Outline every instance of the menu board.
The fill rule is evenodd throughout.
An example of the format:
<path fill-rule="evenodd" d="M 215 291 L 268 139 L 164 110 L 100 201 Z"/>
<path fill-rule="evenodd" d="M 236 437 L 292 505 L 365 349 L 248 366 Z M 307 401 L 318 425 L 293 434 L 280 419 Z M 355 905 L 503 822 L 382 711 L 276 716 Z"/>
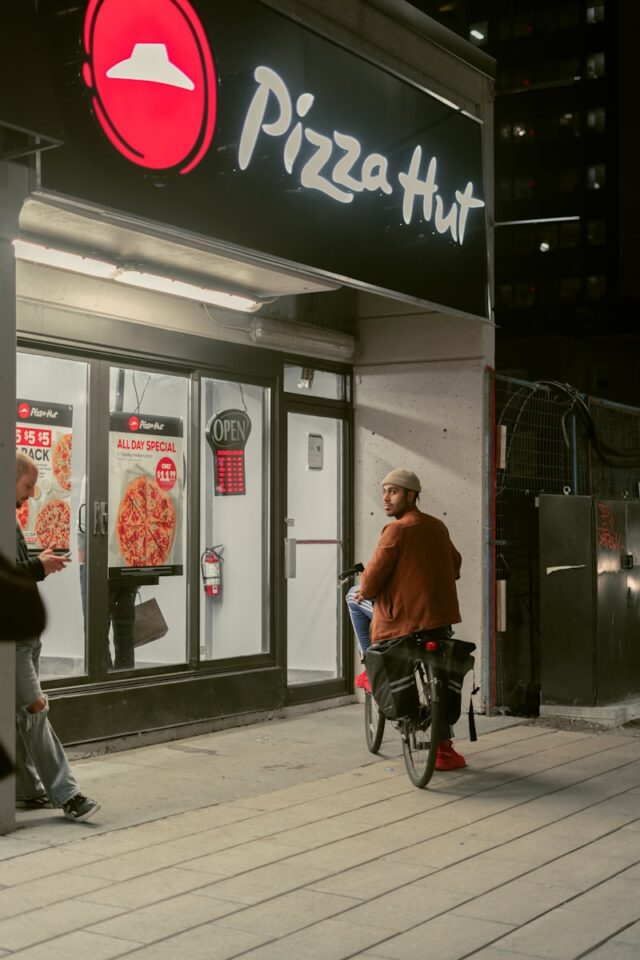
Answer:
<path fill-rule="evenodd" d="M 30 457 L 38 471 L 34 496 L 25 501 L 17 511 L 17 518 L 29 549 L 38 552 L 47 548 L 63 551 L 69 550 L 70 540 L 72 457 L 72 430 L 73 406 L 23 398 L 17 400 L 16 449 Z"/>
<path fill-rule="evenodd" d="M 183 421 L 177 418 L 120 412 L 112 414 L 110 420 L 109 457 L 108 563 L 110 577 L 134 577 L 141 574 L 166 575 L 182 575 L 182 548 L 184 469 Z"/>
<path fill-rule="evenodd" d="M 206 436 L 214 458 L 214 486 L 216 496 L 246 495 L 245 468 L 245 446 L 251 431 L 251 422 L 247 413 L 241 410 L 231 409 L 215 414 L 207 426 Z"/>

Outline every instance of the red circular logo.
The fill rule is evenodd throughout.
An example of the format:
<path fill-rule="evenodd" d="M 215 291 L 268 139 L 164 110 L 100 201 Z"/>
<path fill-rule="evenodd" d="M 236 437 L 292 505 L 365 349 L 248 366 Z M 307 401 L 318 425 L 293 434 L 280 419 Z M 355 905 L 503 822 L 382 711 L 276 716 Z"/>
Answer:
<path fill-rule="evenodd" d="M 85 14 L 83 39 L 86 61 L 83 66 L 83 79 L 91 93 L 94 112 L 109 141 L 128 161 L 153 170 L 175 170 L 183 174 L 194 168 L 206 153 L 214 133 L 216 114 L 216 78 L 212 55 L 201 23 L 188 0 L 90 0 Z"/>
<path fill-rule="evenodd" d="M 175 463 L 170 457 L 164 457 L 157 462 L 156 471 L 156 480 L 161 489 L 166 490 L 172 489 L 175 485 L 177 477 L 177 471 Z"/>
<path fill-rule="evenodd" d="M 22 419 L 26 419 L 30 414 L 31 410 L 29 404 L 23 401 L 18 407 L 18 416 Z"/>
<path fill-rule="evenodd" d="M 140 423 L 138 416 L 132 415 L 128 421 L 129 428 L 133 431 L 137 431 L 139 429 Z"/>

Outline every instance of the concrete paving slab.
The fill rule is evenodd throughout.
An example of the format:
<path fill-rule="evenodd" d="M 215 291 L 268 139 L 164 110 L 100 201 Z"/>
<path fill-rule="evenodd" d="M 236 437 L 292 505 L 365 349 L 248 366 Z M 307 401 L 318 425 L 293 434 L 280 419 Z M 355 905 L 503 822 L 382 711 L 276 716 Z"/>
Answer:
<path fill-rule="evenodd" d="M 422 924 L 405 933 L 368 948 L 368 952 L 374 957 L 386 960 L 425 960 L 425 956 L 431 955 L 441 960 L 458 960 L 463 957 L 473 956 L 473 952 L 513 929 L 506 924 L 468 918 L 457 915 L 454 923 L 451 912 Z"/>
<path fill-rule="evenodd" d="M 620 930 L 620 923 L 616 918 L 579 912 L 562 907 L 549 912 L 501 938 L 495 945 L 506 950 L 512 950 L 516 956 L 520 953 L 530 954 L 555 960 L 565 960 L 585 955 L 589 951 L 601 946 L 603 942 L 616 936 Z"/>
<path fill-rule="evenodd" d="M 77 899 L 73 899 L 40 907 L 34 912 L 23 913 L 0 921 L 0 947 L 10 951 L 18 951 L 24 948 L 48 941 L 67 933 L 87 927 L 99 921 L 112 917 L 120 912 L 120 908 L 99 904 L 93 904 Z"/>
<path fill-rule="evenodd" d="M 249 932 L 224 927 L 214 923 L 203 925 L 146 946 L 135 953 L 135 960 L 177 960 L 183 958 L 190 960 L 223 960 L 240 955 L 251 956 L 247 951 L 266 940 L 264 936 L 257 932 Z"/>
<path fill-rule="evenodd" d="M 21 960 L 67 960 L 107 960 L 128 954 L 138 946 L 138 942 L 104 937 L 82 931 L 76 931 L 42 943 L 20 950 L 10 955 Z"/>
<path fill-rule="evenodd" d="M 297 890 L 265 903 L 239 910 L 222 918 L 219 925 L 246 930 L 259 930 L 273 938 L 281 938 L 317 922 L 338 915 L 362 902 L 354 897 L 339 896 L 311 889 Z"/>
<path fill-rule="evenodd" d="M 145 907 L 122 913 L 110 919 L 95 923 L 87 928 L 89 932 L 112 937 L 135 940 L 142 943 L 150 944 L 207 924 L 228 914 L 236 912 L 242 905 L 207 897 L 200 897 L 189 894 L 184 894 Z"/>
<path fill-rule="evenodd" d="M 36 879 L 0 890 L 0 918 L 4 919 L 29 911 L 38 909 L 57 902 L 65 901 L 81 894 L 91 896 L 93 892 L 106 885 L 104 880 L 71 875 L 68 870 L 63 873 Z"/>

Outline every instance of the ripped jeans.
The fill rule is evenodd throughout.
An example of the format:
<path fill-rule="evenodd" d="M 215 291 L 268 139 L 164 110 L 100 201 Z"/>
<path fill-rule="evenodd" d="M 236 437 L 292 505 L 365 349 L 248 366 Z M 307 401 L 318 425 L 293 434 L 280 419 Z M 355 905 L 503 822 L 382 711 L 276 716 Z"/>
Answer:
<path fill-rule="evenodd" d="M 78 785 L 71 771 L 65 752 L 50 723 L 48 716 L 49 709 L 48 700 L 42 691 L 38 677 L 41 641 L 37 639 L 16 642 L 16 723 L 17 731 L 16 754 L 16 797 L 26 801 L 47 793 L 54 807 L 60 807 L 79 792 Z M 47 700 L 46 708 L 36 713 L 29 713 L 28 707 L 44 695 Z"/>

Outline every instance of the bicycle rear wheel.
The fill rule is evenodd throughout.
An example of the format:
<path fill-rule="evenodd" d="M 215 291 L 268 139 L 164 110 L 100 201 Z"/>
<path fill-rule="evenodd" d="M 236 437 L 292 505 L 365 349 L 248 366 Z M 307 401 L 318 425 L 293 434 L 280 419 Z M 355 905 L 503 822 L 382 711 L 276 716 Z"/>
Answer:
<path fill-rule="evenodd" d="M 427 664 L 418 663 L 415 667 L 415 678 L 419 699 L 419 711 L 416 717 L 404 721 L 401 729 L 403 754 L 406 769 L 411 782 L 420 789 L 424 788 L 431 778 L 434 768 L 438 743 L 437 736 L 440 725 L 440 702 L 432 697 L 433 685 L 433 668 Z"/>
<path fill-rule="evenodd" d="M 369 751 L 375 754 L 378 752 L 383 738 L 385 725 L 385 717 L 380 711 L 371 693 L 365 693 L 364 710 L 366 743 Z"/>

